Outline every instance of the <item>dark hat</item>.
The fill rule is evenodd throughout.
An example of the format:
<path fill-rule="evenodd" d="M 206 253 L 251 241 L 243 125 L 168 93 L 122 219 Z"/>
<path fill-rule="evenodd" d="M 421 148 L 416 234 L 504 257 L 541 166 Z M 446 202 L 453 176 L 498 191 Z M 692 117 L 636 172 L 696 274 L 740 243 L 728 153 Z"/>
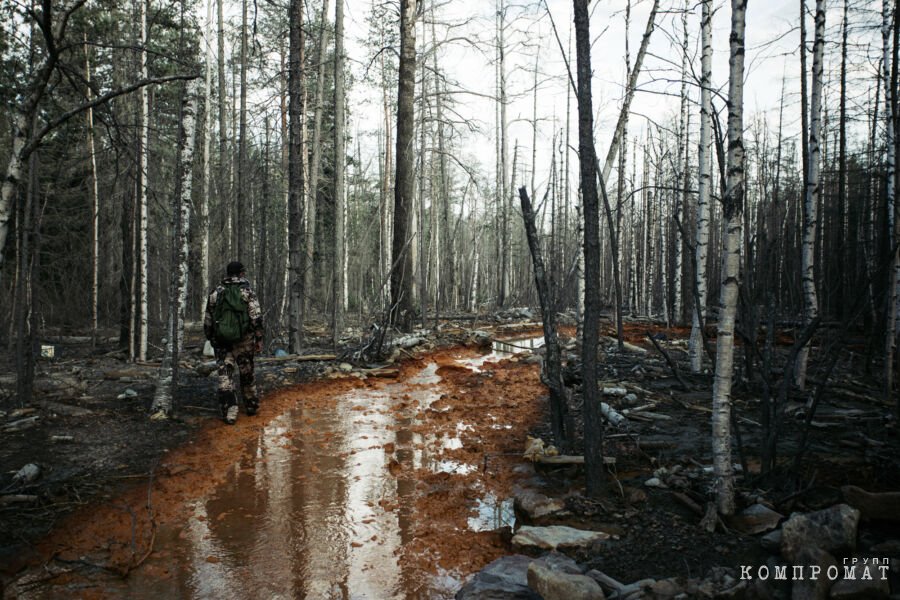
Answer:
<path fill-rule="evenodd" d="M 228 264 L 226 270 L 226 276 L 238 276 L 245 271 L 244 266 L 241 262 L 237 261 L 233 261 Z"/>

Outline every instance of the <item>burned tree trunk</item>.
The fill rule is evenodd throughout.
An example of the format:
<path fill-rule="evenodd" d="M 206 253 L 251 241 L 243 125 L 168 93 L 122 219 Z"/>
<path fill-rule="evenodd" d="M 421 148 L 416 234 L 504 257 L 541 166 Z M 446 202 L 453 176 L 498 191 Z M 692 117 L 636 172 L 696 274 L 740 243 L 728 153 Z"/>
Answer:
<path fill-rule="evenodd" d="M 593 137 L 593 122 L 591 84 L 590 29 L 587 0 L 574 0 L 574 21 L 576 36 L 577 76 L 577 96 L 579 131 L 579 152 L 580 174 L 584 212 L 584 263 L 585 267 L 584 312 L 582 359 L 584 407 L 585 467 L 587 494 L 595 496 L 603 491 L 605 480 L 602 451 L 603 429 L 598 396 L 596 367 L 599 336 L 599 292 L 600 260 L 599 227 L 599 201 L 597 189 L 596 156 Z"/>
<path fill-rule="evenodd" d="M 537 288 L 542 315 L 543 330 L 546 353 L 545 358 L 545 383 L 550 390 L 551 425 L 555 443 L 560 447 L 565 447 L 567 443 L 565 427 L 565 417 L 567 410 L 566 392 L 561 375 L 561 360 L 556 328 L 556 306 L 542 256 L 540 242 L 536 228 L 533 210 L 525 187 L 520 187 L 519 192 L 526 235 L 533 262 L 535 282 Z"/>

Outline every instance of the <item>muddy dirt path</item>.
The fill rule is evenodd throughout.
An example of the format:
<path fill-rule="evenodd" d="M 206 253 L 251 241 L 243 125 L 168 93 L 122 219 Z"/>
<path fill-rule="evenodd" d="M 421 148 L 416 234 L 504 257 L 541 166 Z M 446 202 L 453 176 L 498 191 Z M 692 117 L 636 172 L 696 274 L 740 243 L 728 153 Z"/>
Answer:
<path fill-rule="evenodd" d="M 211 422 L 193 442 L 174 452 L 127 495 L 74 514 L 38 548 L 45 562 L 13 584 L 18 597 L 245 598 L 450 598 L 467 576 L 505 552 L 504 533 L 514 523 L 509 493 L 514 482 L 534 474 L 520 459 L 526 431 L 541 419 L 543 391 L 535 365 L 505 358 L 534 342 L 519 340 L 486 354 L 464 349 L 441 351 L 405 364 L 396 380 L 344 378 L 307 384 L 269 396 L 259 417 L 241 419 L 234 428 Z"/>

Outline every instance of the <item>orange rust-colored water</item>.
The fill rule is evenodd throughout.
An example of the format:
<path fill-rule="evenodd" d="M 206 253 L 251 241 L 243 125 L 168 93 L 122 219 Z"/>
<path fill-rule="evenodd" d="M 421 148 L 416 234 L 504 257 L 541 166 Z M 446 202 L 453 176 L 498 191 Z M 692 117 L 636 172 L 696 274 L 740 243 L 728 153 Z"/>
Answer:
<path fill-rule="evenodd" d="M 539 420 L 545 399 L 537 366 L 503 360 L 496 352 L 486 357 L 459 348 L 405 363 L 397 380 L 343 378 L 309 383 L 268 395 L 258 416 L 240 418 L 235 427 L 211 422 L 190 443 L 169 454 L 151 478 L 117 499 L 79 511 L 64 522 L 37 548 L 42 558 L 58 570 L 61 565 L 75 565 L 73 571 L 34 588 L 33 597 L 235 598 L 450 598 L 466 577 L 508 550 L 500 529 L 513 519 L 507 498 L 514 482 L 531 474 L 520 458 L 526 431 Z"/>

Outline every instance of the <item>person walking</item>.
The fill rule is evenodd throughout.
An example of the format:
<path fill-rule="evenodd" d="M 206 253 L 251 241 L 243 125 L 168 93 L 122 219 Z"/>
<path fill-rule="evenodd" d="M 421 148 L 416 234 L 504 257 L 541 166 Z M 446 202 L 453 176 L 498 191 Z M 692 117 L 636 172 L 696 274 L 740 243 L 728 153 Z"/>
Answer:
<path fill-rule="evenodd" d="M 227 264 L 225 277 L 208 296 L 204 317 L 204 334 L 214 348 L 218 369 L 218 397 L 224 421 L 229 424 L 235 424 L 238 414 L 238 404 L 233 378 L 235 368 L 239 373 L 240 385 L 247 416 L 255 415 L 260 407 L 255 384 L 254 355 L 263 351 L 263 320 L 259 302 L 246 277 L 246 272 L 242 262 L 236 261 Z"/>

